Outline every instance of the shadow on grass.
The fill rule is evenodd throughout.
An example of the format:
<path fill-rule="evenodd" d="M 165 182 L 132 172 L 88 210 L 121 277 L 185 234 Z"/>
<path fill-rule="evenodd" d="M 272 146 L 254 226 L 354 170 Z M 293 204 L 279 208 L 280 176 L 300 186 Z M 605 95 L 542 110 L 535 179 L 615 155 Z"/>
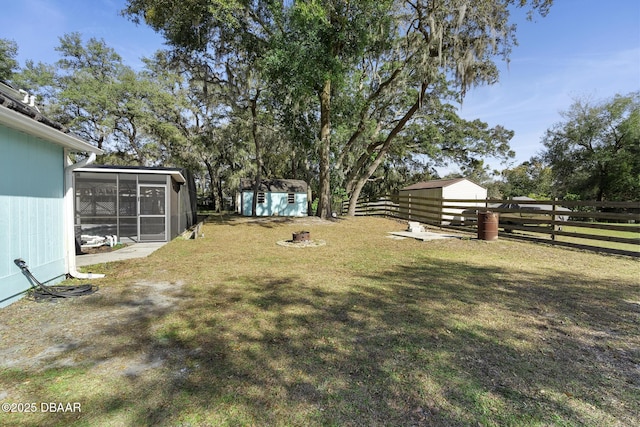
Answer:
<path fill-rule="evenodd" d="M 232 226 L 244 226 L 248 225 L 253 226 L 259 226 L 267 228 L 275 228 L 283 225 L 295 223 L 295 218 L 291 217 L 249 217 L 236 214 L 218 214 L 220 215 L 211 216 L 207 219 L 206 223 L 221 224 Z"/>
<path fill-rule="evenodd" d="M 214 215 L 210 215 L 205 222 L 212 224 L 235 226 L 257 226 L 270 229 L 277 228 L 283 225 L 293 225 L 302 222 L 311 222 L 315 224 L 329 224 L 344 221 L 344 218 L 339 217 L 327 219 L 321 219 L 315 216 L 284 217 L 280 216 L 268 216 L 254 217 L 244 216 L 237 214 L 218 214 Z"/>
<path fill-rule="evenodd" d="M 636 284 L 629 282 L 611 284 L 572 275 L 518 273 L 495 268 L 484 268 L 451 261 L 429 261 L 420 265 L 400 265 L 377 274 L 351 277 L 348 283 L 311 283 L 302 275 L 257 278 L 252 274 L 197 288 L 186 286 L 163 299 L 143 298 L 123 294 L 94 302 L 103 309 L 122 308 L 122 317 L 74 347 L 71 353 L 99 346 L 77 379 L 124 355 L 139 356 L 137 368 L 131 364 L 87 395 L 81 421 L 90 425 L 121 420 L 138 425 L 460 425 L 551 424 L 600 425 L 614 423 L 632 425 L 640 421 L 637 332 L 640 325 L 640 307 L 627 296 L 637 294 Z M 74 423 L 76 415 L 60 415 L 60 423 Z M 52 377 L 68 375 L 63 367 L 49 372 Z M 42 402 L 52 397 L 41 395 Z"/>

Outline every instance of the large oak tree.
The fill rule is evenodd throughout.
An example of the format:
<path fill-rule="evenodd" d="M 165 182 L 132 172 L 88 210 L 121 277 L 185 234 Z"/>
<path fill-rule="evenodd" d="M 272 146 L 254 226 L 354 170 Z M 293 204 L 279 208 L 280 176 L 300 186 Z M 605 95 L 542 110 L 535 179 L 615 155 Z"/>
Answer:
<path fill-rule="evenodd" d="M 464 0 L 391 0 L 372 2 L 367 0 L 249 1 L 193 0 L 182 2 L 168 2 L 160 0 L 129 0 L 125 13 L 139 21 L 143 20 L 162 33 L 174 49 L 187 52 L 211 52 L 215 61 L 211 67 L 220 71 L 225 58 L 239 57 L 272 87 L 272 92 L 283 95 L 281 106 L 291 108 L 302 99 L 304 105 L 314 106 L 317 120 L 317 153 L 319 161 L 319 198 L 318 215 L 325 217 L 331 213 L 331 190 L 332 174 L 341 176 L 349 196 L 355 201 L 363 186 L 398 142 L 415 143 L 404 133 L 425 106 L 436 106 L 443 98 L 461 100 L 468 89 L 474 85 L 495 83 L 499 77 L 495 60 L 507 59 L 515 40 L 515 26 L 509 22 L 511 7 L 526 6 L 545 15 L 552 0 L 478 0 L 472 3 Z M 333 108 L 349 97 L 358 101 L 346 119 L 341 139 L 335 140 L 334 124 L 340 121 Z M 496 141 L 487 155 L 503 149 L 503 141 Z"/>
<path fill-rule="evenodd" d="M 592 101 L 588 99 L 578 99 L 562 114 L 564 121 L 557 123 L 548 130 L 543 139 L 544 149 L 543 158 L 552 168 L 555 195 L 575 194 L 584 200 L 640 201 L 640 91 L 626 95 L 617 95 L 610 99 L 599 101 Z"/>

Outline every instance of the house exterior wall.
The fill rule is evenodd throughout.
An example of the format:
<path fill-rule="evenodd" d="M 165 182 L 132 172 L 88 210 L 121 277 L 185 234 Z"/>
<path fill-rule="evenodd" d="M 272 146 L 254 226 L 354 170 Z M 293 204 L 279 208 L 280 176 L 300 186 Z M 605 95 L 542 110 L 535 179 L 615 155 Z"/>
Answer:
<path fill-rule="evenodd" d="M 293 217 L 307 216 L 307 193 L 293 193 L 294 197 L 295 203 L 288 203 L 288 193 L 265 192 L 265 202 L 256 205 L 256 216 L 295 216 Z M 249 191 L 242 191 L 242 215 L 247 216 L 251 216 L 252 212 L 253 192 Z"/>
<path fill-rule="evenodd" d="M 24 259 L 35 277 L 41 282 L 51 284 L 61 281 L 65 274 L 64 193 L 64 151 L 62 147 L 4 126 L 0 124 L 0 167 L 3 177 L 0 181 L 0 308 L 18 300 L 31 285 L 13 261 L 16 257 Z"/>

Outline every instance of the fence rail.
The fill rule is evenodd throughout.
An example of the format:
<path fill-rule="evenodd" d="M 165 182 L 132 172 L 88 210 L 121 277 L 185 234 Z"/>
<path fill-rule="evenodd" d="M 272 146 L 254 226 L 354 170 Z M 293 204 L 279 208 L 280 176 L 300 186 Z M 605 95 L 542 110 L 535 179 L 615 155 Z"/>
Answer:
<path fill-rule="evenodd" d="M 477 212 L 488 210 L 499 214 L 499 235 L 505 237 L 606 252 L 636 257 L 640 257 L 640 202 L 612 202 L 549 200 L 510 200 L 494 199 L 482 200 L 460 199 L 445 199 L 429 197 L 403 196 L 385 196 L 372 199 L 360 199 L 356 206 L 355 216 L 374 215 L 421 222 L 433 226 L 475 233 L 477 229 Z M 343 214 L 347 211 L 348 202 L 344 201 L 342 206 Z"/>

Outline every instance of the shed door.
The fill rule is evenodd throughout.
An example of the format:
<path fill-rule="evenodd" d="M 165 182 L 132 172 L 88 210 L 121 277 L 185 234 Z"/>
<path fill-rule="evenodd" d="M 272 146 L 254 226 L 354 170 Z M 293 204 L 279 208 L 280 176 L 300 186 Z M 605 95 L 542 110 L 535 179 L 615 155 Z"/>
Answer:
<path fill-rule="evenodd" d="M 167 208 L 167 196 L 166 185 L 146 184 L 138 186 L 138 213 L 138 225 L 139 241 L 167 241 L 167 220 L 166 216 Z"/>

